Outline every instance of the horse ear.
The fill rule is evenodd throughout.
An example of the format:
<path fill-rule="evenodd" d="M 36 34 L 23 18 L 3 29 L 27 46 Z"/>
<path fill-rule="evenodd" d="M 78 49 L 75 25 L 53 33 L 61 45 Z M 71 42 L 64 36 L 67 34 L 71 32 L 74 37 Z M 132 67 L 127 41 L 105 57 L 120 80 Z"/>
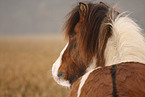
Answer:
<path fill-rule="evenodd" d="M 89 10 L 88 5 L 82 2 L 79 2 L 79 9 L 80 19 L 82 19 L 87 15 Z"/>
<path fill-rule="evenodd" d="M 104 4 L 105 6 L 105 3 L 101 1 L 100 4 Z"/>

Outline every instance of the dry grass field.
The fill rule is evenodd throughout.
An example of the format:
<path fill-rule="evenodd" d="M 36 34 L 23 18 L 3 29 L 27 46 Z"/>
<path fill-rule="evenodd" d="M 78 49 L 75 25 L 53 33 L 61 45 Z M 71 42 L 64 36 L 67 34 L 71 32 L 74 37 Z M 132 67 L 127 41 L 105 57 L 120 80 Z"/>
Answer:
<path fill-rule="evenodd" d="M 69 89 L 63 87 L 58 85 L 57 84 L 53 79 L 51 73 L 51 68 L 53 63 L 57 58 L 58 57 L 60 52 L 63 48 L 65 44 L 65 42 L 62 36 L 49 36 L 47 37 L 1 37 L 0 40 L 0 97 L 66 97 L 68 93 Z"/>

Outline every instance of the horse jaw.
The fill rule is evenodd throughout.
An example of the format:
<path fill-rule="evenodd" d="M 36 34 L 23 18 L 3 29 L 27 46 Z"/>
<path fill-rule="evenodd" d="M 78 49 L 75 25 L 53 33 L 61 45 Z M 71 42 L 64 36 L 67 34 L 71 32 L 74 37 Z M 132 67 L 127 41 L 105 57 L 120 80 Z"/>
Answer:
<path fill-rule="evenodd" d="M 58 78 L 57 73 L 58 75 L 58 70 L 61 65 L 62 61 L 62 57 L 64 52 L 68 46 L 68 42 L 62 51 L 61 51 L 60 55 L 53 65 L 52 68 L 52 74 L 54 79 L 58 84 L 64 86 L 69 87 L 72 85 L 68 82 L 70 81 L 61 80 L 63 79 Z"/>

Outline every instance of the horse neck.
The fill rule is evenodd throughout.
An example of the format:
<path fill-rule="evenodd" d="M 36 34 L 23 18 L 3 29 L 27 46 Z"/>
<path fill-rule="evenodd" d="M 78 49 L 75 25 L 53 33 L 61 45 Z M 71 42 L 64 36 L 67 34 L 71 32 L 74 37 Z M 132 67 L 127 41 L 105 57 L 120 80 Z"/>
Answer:
<path fill-rule="evenodd" d="M 139 26 L 132 20 L 128 17 L 118 17 L 113 21 L 112 26 L 112 35 L 108 40 L 105 51 L 104 55 L 105 59 L 105 65 L 107 66 L 118 63 L 122 62 L 131 61 L 140 62 L 145 63 L 145 43 L 143 35 L 141 35 L 141 30 Z"/>

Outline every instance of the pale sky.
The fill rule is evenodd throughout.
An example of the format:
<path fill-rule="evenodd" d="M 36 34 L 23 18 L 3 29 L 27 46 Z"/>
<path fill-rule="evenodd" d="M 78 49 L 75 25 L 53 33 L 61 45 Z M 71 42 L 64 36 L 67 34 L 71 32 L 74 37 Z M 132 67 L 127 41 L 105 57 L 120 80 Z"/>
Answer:
<path fill-rule="evenodd" d="M 37 34 L 46 35 L 50 33 L 61 33 L 62 29 L 62 27 L 65 21 L 65 17 L 70 10 L 76 5 L 78 1 L 88 1 L 86 0 L 0 0 L 0 35 L 35 35 Z M 127 11 L 131 12 L 130 18 L 131 17 L 133 17 L 136 22 L 145 30 L 145 0 L 102 0 L 110 5 L 117 5 L 121 10 L 122 11 Z M 94 1 L 99 2 L 100 0 L 91 0 Z"/>

